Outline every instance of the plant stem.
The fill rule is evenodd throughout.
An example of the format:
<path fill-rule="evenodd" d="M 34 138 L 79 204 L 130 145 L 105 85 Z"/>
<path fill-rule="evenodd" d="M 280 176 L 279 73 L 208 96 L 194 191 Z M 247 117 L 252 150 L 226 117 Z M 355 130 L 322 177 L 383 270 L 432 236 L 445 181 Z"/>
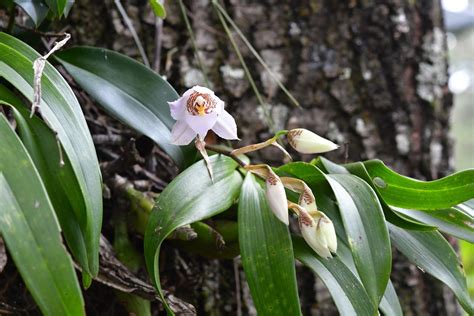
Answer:
<path fill-rule="evenodd" d="M 49 37 L 47 38 L 54 37 L 64 37 L 66 36 L 66 32 L 61 32 L 57 33 L 53 32 L 43 32 L 39 30 L 33 28 L 27 27 L 23 25 L 18 25 L 18 24 L 15 26 L 26 31 L 34 33 L 44 37 Z"/>
<path fill-rule="evenodd" d="M 206 144 L 205 147 L 207 149 L 213 151 L 217 153 L 222 154 L 231 158 L 237 162 L 240 166 L 245 167 L 248 165 L 247 163 L 243 161 L 234 154 L 233 154 L 231 150 L 225 149 L 219 146 Z"/>

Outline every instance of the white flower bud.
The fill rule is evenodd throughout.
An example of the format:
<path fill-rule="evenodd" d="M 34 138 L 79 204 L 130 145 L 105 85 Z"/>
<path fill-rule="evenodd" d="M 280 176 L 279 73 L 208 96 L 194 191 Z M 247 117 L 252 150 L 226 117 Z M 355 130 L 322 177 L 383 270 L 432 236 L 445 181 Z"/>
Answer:
<path fill-rule="evenodd" d="M 265 195 L 270 208 L 278 219 L 286 225 L 289 225 L 288 204 L 285 189 L 279 177 L 269 168 L 268 174 L 266 180 L 266 190 Z"/>
<path fill-rule="evenodd" d="M 308 212 L 299 211 L 299 224 L 302 235 L 308 245 L 320 256 L 326 259 L 332 257 L 331 252 L 335 253 L 337 250 L 337 239 L 333 223 L 324 213 L 318 211 L 315 215 L 311 216 Z"/>
<path fill-rule="evenodd" d="M 299 198 L 298 204 L 305 209 L 308 213 L 312 214 L 318 211 L 315 198 L 310 188 L 303 181 L 304 188 Z"/>
<path fill-rule="evenodd" d="M 332 142 L 306 129 L 299 128 L 297 129 L 293 129 L 288 132 L 287 137 L 289 144 L 297 151 L 304 154 L 313 154 L 322 153 L 334 150 L 338 148 L 339 146 Z"/>

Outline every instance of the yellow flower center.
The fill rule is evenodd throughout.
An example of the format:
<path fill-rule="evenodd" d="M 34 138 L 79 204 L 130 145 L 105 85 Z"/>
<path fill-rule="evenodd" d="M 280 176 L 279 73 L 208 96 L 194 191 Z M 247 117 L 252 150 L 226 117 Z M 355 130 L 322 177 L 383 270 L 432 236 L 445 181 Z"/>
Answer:
<path fill-rule="evenodd" d="M 191 115 L 196 116 L 203 116 L 212 112 L 216 107 L 217 103 L 211 95 L 203 93 L 195 92 L 192 93 L 187 101 L 187 110 Z"/>

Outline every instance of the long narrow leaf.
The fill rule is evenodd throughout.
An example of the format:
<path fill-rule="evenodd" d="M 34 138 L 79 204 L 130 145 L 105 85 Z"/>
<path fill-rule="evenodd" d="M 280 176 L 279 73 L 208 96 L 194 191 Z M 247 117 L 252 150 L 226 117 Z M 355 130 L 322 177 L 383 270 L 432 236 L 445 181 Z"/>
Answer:
<path fill-rule="evenodd" d="M 59 226 L 55 217 L 53 209 L 39 175 L 25 149 L 4 116 L 0 113 L 0 232 L 21 275 L 33 297 L 45 315 L 84 315 L 84 304 L 72 262 L 61 241 Z"/>
<path fill-rule="evenodd" d="M 377 315 L 377 310 L 374 306 L 372 301 L 363 286 L 354 274 L 344 265 L 338 257 L 329 260 L 321 258 L 311 250 L 301 238 L 293 238 L 295 258 L 310 268 L 313 272 L 319 276 L 328 289 L 337 307 L 340 314 L 349 316 L 356 315 Z"/>
<path fill-rule="evenodd" d="M 46 0 L 45 1 L 50 8 L 54 13 L 55 15 L 59 17 L 62 16 L 66 8 L 68 0 Z"/>
<path fill-rule="evenodd" d="M 363 162 L 374 183 L 379 189 L 379 191 L 385 201 L 390 205 L 407 209 L 428 210 L 434 210 L 452 207 L 468 200 L 474 198 L 474 169 L 470 169 L 456 173 L 438 180 L 425 182 L 409 178 L 398 174 L 387 167 L 379 160 L 372 160 Z"/>
<path fill-rule="evenodd" d="M 235 161 L 227 157 L 216 155 L 209 158 L 214 174 L 214 184 L 210 179 L 206 166 L 202 160 L 187 169 L 170 183 L 160 195 L 150 216 L 144 238 L 144 249 L 147 268 L 150 276 L 169 314 L 173 314 L 162 293 L 158 267 L 161 244 L 170 233 L 178 227 L 208 218 L 229 208 L 237 197 L 243 179 L 236 170 L 237 165 Z"/>
<path fill-rule="evenodd" d="M 339 209 L 341 214 L 356 267 L 362 282 L 374 304 L 378 306 L 388 283 L 391 269 L 391 249 L 388 231 L 381 206 L 374 191 L 363 181 L 359 178 L 352 175 L 333 174 L 326 177 L 333 190 L 338 202 Z"/>
<path fill-rule="evenodd" d="M 42 0 L 14 0 L 14 4 L 15 3 L 25 11 L 31 19 L 37 28 L 47 16 L 49 10 Z"/>
<path fill-rule="evenodd" d="M 277 173 L 282 176 L 289 176 L 298 178 L 306 182 L 312 190 L 316 197 L 318 208 L 330 217 L 335 227 L 338 238 L 338 247 L 337 256 L 346 267 L 350 269 L 355 277 L 360 279 L 350 250 L 348 241 L 341 216 L 339 212 L 338 205 L 334 202 L 335 198 L 324 173 L 312 163 L 310 164 L 302 162 L 293 162 L 276 169 Z M 393 285 L 389 281 L 383 297 L 380 304 L 380 309 L 387 315 L 401 315 L 401 308 L 398 299 L 394 294 Z M 348 174 L 348 171 L 342 167 L 339 169 L 339 165 L 331 163 L 330 167 L 332 172 Z M 333 297 L 335 301 L 339 297 Z"/>
<path fill-rule="evenodd" d="M 434 230 L 435 227 L 421 223 L 397 213 L 393 211 L 387 203 L 383 199 L 377 187 L 373 182 L 363 163 L 359 162 L 349 164 L 342 166 L 334 163 L 320 156 L 318 159 L 314 161 L 315 165 L 319 166 L 331 174 L 345 174 L 350 173 L 359 177 L 369 184 L 377 195 L 381 204 L 386 220 L 402 228 L 416 230 Z"/>
<path fill-rule="evenodd" d="M 171 144 L 171 135 L 170 130 L 174 122 L 171 117 L 168 102 L 176 100 L 179 96 L 166 80 L 141 64 L 124 55 L 109 50 L 89 47 L 77 47 L 55 54 L 57 58 L 83 89 L 100 103 L 106 111 L 139 132 L 149 137 L 164 149 L 179 166 L 183 163 L 183 154 L 180 147 Z"/>
<path fill-rule="evenodd" d="M 67 156 L 61 157 L 61 149 L 53 132 L 37 117 L 29 118 L 29 112 L 23 107 L 18 107 L 14 112 L 21 140 L 27 149 L 42 179 L 52 203 L 71 251 L 76 259 L 83 268 L 88 266 L 88 259 L 86 245 L 86 239 L 80 226 L 86 227 L 87 223 L 81 222 L 82 210 L 85 207 L 79 184 Z M 63 159 L 64 165 L 59 164 L 61 159 Z"/>
<path fill-rule="evenodd" d="M 292 244 L 288 227 L 279 221 L 273 214 L 266 201 L 264 191 L 253 175 L 249 171 L 243 184 L 239 200 L 239 241 L 243 266 L 257 312 L 262 315 L 302 315 L 298 297 Z"/>
<path fill-rule="evenodd" d="M 98 273 L 98 252 L 100 232 L 102 223 L 102 192 L 100 171 L 94 146 L 83 115 L 79 105 L 70 87 L 57 71 L 49 63 L 45 64 L 42 80 L 42 86 L 41 115 L 54 130 L 57 134 L 79 183 L 85 207 L 81 209 L 80 222 L 88 224 L 80 227 L 85 237 L 88 259 L 88 267 L 82 267 L 94 276 Z M 0 77 L 3 77 L 14 86 L 26 97 L 31 101 L 33 97 L 33 61 L 41 55 L 24 43 L 4 33 L 0 33 Z"/>
<path fill-rule="evenodd" d="M 396 211 L 422 222 L 435 226 L 441 231 L 461 239 L 474 243 L 474 218 L 462 211 L 457 206 L 447 209 L 435 210 L 429 211 L 411 210 L 399 208 L 395 208 Z"/>
<path fill-rule="evenodd" d="M 474 315 L 474 305 L 469 296 L 467 288 L 466 281 L 462 268 L 455 252 L 449 244 L 439 232 L 420 232 L 403 230 L 393 225 L 389 224 L 390 233 L 393 244 L 399 250 L 414 264 L 441 281 L 451 288 L 460 303 L 469 315 Z"/>

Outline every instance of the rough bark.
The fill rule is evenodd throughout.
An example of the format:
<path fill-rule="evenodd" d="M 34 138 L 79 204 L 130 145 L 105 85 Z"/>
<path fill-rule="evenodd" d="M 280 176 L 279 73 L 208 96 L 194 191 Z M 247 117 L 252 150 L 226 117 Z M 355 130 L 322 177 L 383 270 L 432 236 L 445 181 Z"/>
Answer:
<path fill-rule="evenodd" d="M 305 127 L 346 146 L 339 152 L 328 154 L 329 158 L 337 161 L 379 158 L 400 173 L 422 179 L 434 179 L 444 175 L 450 170 L 450 141 L 447 136 L 451 97 L 447 88 L 447 68 L 445 34 L 439 1 L 423 1 L 397 0 L 377 1 L 365 0 L 335 1 L 225 0 L 226 9 L 271 68 L 301 103 L 302 108 L 296 108 L 274 83 L 242 42 L 238 41 L 239 47 L 269 108 L 275 129 Z M 264 140 L 271 135 L 263 117 L 263 112 L 209 0 L 185 1 L 200 54 L 213 87 L 217 94 L 226 101 L 227 109 L 237 118 L 240 136 L 245 144 Z M 196 306 L 199 314 L 218 315 L 240 311 L 245 314 L 255 314 L 242 272 L 235 274 L 233 261 L 208 260 L 165 246 L 162 265 L 163 287 Z M 68 21 L 74 43 L 107 47 L 141 59 L 129 31 L 121 20 L 112 0 L 101 1 L 77 0 Z M 392 277 L 406 315 L 459 315 L 459 310 L 452 295 L 438 282 L 407 262 L 400 254 L 395 252 Z M 161 71 L 178 91 L 204 82 L 202 71 L 198 65 L 177 1 L 167 1 L 168 16 L 163 25 L 161 61 Z M 337 313 L 330 297 L 321 282 L 303 267 L 297 266 L 303 315 L 333 315 Z M 155 20 L 145 1 L 122 1 L 152 61 L 154 57 L 155 37 Z M 277 150 L 269 149 L 252 158 L 277 163 L 283 158 Z M 240 291 L 235 293 L 237 279 Z"/>

